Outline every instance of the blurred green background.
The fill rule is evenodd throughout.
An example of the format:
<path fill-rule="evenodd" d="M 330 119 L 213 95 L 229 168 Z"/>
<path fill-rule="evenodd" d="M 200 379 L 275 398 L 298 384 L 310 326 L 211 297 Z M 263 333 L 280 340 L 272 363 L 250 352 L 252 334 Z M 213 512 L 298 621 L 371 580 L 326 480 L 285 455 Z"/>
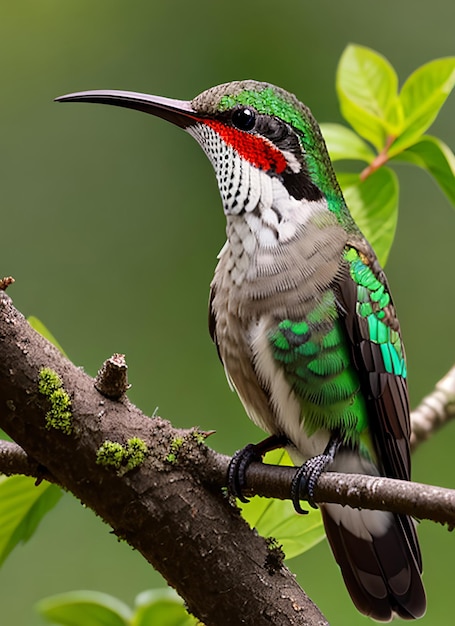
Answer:
<path fill-rule="evenodd" d="M 311 107 L 319 122 L 341 121 L 334 88 L 335 70 L 341 52 L 349 41 L 369 46 L 387 56 L 403 80 L 414 68 L 431 59 L 454 54 L 454 0 L 308 2 L 304 0 L 242 2 L 105 0 L 72 2 L 20 0 L 0 3 L 1 144 L 0 151 L 1 222 L 0 274 L 15 276 L 17 283 L 8 291 L 23 313 L 37 315 L 52 331 L 74 361 L 93 376 L 104 359 L 117 351 L 127 354 L 132 400 L 150 415 L 158 405 L 160 415 L 180 426 L 217 429 L 209 444 L 226 454 L 263 435 L 248 421 L 235 395 L 230 392 L 206 329 L 208 287 L 224 235 L 224 219 L 212 168 L 196 143 L 178 129 L 144 114 L 107 107 L 53 103 L 52 98 L 72 91 L 97 88 L 129 89 L 186 99 L 215 84 L 241 78 L 267 80 L 294 92 Z M 415 169 L 400 167 L 401 209 L 397 236 L 387 269 L 400 315 L 409 361 L 411 399 L 415 405 L 453 363 L 455 293 L 453 272 L 455 211 L 428 177 Z M 0 572 L 0 618 L 3 624 L 42 625 L 32 606 L 41 597 L 72 589 L 89 588 L 111 593 L 128 602 L 142 589 L 163 585 L 161 578 L 139 556 L 109 533 L 109 528 L 67 494 L 28 544 L 13 552 Z M 289 564 L 306 590 L 335 626 L 368 623 L 353 608 L 326 542 Z M 421 624 L 451 624 L 454 537 L 440 527 L 425 521 L 420 527 L 429 609 Z M 454 487 L 453 450 L 454 424 L 419 450 L 414 459 L 414 479 Z M 455 149 L 454 99 L 452 95 L 432 131 Z"/>

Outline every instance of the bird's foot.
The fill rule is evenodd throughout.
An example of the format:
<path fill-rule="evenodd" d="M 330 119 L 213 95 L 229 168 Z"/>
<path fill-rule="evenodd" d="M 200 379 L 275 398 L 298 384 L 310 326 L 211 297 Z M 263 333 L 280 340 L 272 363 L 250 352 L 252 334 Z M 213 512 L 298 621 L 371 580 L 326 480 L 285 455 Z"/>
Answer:
<path fill-rule="evenodd" d="M 237 498 L 245 504 L 249 501 L 242 493 L 246 486 L 246 471 L 250 464 L 254 462 L 261 462 L 263 457 L 266 452 L 282 447 L 288 443 L 287 437 L 273 435 L 258 444 L 250 444 L 235 453 L 230 462 L 228 469 L 227 482 L 228 492 L 233 496 Z"/>
<path fill-rule="evenodd" d="M 308 511 L 302 508 L 300 504 L 300 499 L 304 497 L 312 508 L 318 508 L 314 501 L 314 490 L 321 475 L 333 461 L 337 451 L 341 443 L 338 437 L 332 437 L 323 454 L 321 454 L 311 458 L 302 465 L 297 471 L 291 483 L 291 498 L 296 512 L 307 515 Z"/>
<path fill-rule="evenodd" d="M 256 444 L 249 444 L 242 449 L 237 451 L 232 458 L 229 464 L 228 471 L 228 481 L 227 481 L 229 493 L 240 500 L 241 502 L 246 503 L 249 501 L 242 493 L 242 492 L 246 485 L 246 471 L 249 465 L 254 462 L 259 462 L 262 460 L 262 456 L 256 450 Z"/>

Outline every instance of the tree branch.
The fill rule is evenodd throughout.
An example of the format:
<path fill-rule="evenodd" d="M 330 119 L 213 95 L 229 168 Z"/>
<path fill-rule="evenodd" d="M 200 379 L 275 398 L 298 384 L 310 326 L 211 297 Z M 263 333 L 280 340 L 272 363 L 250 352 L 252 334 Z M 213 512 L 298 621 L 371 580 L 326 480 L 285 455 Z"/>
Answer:
<path fill-rule="evenodd" d="M 40 469 L 39 464 L 29 457 L 25 451 L 18 445 L 16 443 L 0 439 L 0 472 L 6 476 L 10 476 L 19 474 L 39 479 Z M 46 476 L 46 479 L 50 480 L 50 477 Z"/>
<path fill-rule="evenodd" d="M 282 553 L 251 531 L 223 494 L 228 458 L 203 446 L 205 434 L 194 430 L 179 431 L 160 418 L 147 418 L 123 395 L 115 402 L 97 392 L 93 380 L 72 364 L 55 348 L 33 330 L 4 293 L 0 291 L 0 425 L 18 444 L 4 442 L 0 447 L 0 470 L 9 474 L 17 472 L 50 479 L 66 488 L 94 510 L 153 565 L 184 598 L 190 610 L 208 626 L 239 624 L 269 625 L 320 625 L 328 623 L 282 563 Z M 315 500 L 396 511 L 455 525 L 455 500 L 453 491 L 381 478 L 328 473 L 319 479 Z M 248 484 L 257 494 L 287 499 L 294 469 L 252 464 L 247 473 Z M 52 371 L 62 387 L 56 396 L 65 396 L 65 428 L 60 428 L 58 411 L 53 404 L 52 394 L 38 384 L 42 368 L 48 368 L 52 385 Z M 146 458 L 136 455 L 133 441 L 147 447 Z M 438 393 L 450 396 L 447 385 L 441 381 Z M 123 377 L 126 365 L 117 363 Z"/>
<path fill-rule="evenodd" d="M 425 519 L 447 525 L 450 531 L 455 525 L 455 490 L 413 482 L 356 474 L 327 472 L 321 476 L 315 489 L 315 503 L 336 503 L 357 508 L 388 511 L 410 515 L 418 519 Z M 289 499 L 290 485 L 296 471 L 294 467 L 276 466 L 258 463 L 252 463 L 247 470 L 247 488 L 244 495 L 258 495 L 270 498 Z M 229 458 L 219 455 L 218 464 L 211 466 L 212 476 L 217 479 L 215 484 L 224 485 Z"/>
<path fill-rule="evenodd" d="M 16 460 L 8 465 L 33 474 L 33 463 L 45 468 L 55 480 L 103 518 L 115 532 L 143 555 L 183 597 L 190 611 L 208 626 L 236 626 L 241 623 L 259 626 L 324 625 L 328 622 L 299 586 L 292 574 L 282 562 L 282 553 L 252 531 L 218 488 L 208 486 L 203 473 L 210 464 L 211 451 L 202 444 L 203 435 L 193 430 L 185 431 L 177 430 L 160 418 L 147 418 L 123 396 L 119 401 L 108 400 L 97 391 L 92 379 L 68 361 L 58 350 L 32 329 L 4 292 L 0 292 L 0 425 L 22 449 L 8 445 L 2 449 Z M 51 378 L 55 371 L 62 383 L 57 399 L 67 393 L 71 401 L 70 416 L 63 430 L 59 428 L 58 411 L 49 393 L 47 398 L 38 388 L 40 373 L 47 367 L 48 387 L 57 382 Z M 148 455 L 134 470 L 127 471 L 129 466 L 115 465 L 115 452 L 128 451 L 133 440 L 140 441 L 148 447 Z M 64 410 L 67 419 L 68 405 L 65 401 Z M 30 465 L 23 452 L 32 460 Z"/>
<path fill-rule="evenodd" d="M 455 418 L 455 365 L 449 371 L 435 386 L 434 391 L 425 397 L 420 404 L 411 414 L 411 425 L 412 429 L 411 440 L 411 447 L 413 451 L 422 443 L 449 421 Z"/>

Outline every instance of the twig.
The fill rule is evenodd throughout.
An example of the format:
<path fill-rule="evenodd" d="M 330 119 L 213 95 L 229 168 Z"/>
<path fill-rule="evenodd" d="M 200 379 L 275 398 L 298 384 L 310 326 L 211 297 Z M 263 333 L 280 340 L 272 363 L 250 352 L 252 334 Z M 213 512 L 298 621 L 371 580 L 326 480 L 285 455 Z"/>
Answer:
<path fill-rule="evenodd" d="M 447 525 L 450 531 L 455 525 L 455 490 L 418 483 L 364 475 L 327 472 L 321 476 L 316 487 L 314 499 L 316 503 L 336 503 L 358 508 L 388 511 L 405 514 L 421 519 L 425 519 Z M 257 495 L 289 500 L 290 484 L 295 473 L 295 468 L 254 463 L 247 470 L 247 489 L 245 495 Z M 219 456 L 219 482 L 224 481 L 229 458 Z"/>
<path fill-rule="evenodd" d="M 448 372 L 435 386 L 434 391 L 425 397 L 420 404 L 411 414 L 411 425 L 412 429 L 411 440 L 411 446 L 413 451 L 423 442 L 436 432 L 444 425 L 451 420 L 455 418 L 455 365 Z"/>
<path fill-rule="evenodd" d="M 19 474 L 37 478 L 38 472 L 38 464 L 30 458 L 24 450 L 17 444 L 13 442 L 2 440 L 0 440 L 0 470 L 2 474 L 9 476 Z"/>

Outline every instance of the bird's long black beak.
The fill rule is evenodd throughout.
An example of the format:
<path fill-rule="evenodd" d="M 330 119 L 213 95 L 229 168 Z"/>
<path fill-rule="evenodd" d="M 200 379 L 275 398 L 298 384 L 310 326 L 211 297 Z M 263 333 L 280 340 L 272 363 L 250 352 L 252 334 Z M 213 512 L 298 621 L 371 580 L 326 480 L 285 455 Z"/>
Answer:
<path fill-rule="evenodd" d="M 115 90 L 94 90 L 73 93 L 61 96 L 54 100 L 58 102 L 86 102 L 112 105 L 134 109 L 148 113 L 164 119 L 173 123 L 182 128 L 185 128 L 196 122 L 199 117 L 189 101 L 184 101 L 134 92 Z"/>

